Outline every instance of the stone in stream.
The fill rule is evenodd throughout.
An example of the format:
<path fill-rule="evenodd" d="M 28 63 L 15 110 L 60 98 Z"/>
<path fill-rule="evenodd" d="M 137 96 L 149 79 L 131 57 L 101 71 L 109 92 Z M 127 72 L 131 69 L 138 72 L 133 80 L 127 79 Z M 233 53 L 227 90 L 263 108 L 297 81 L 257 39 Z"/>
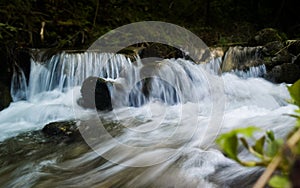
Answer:
<path fill-rule="evenodd" d="M 233 47 L 230 47 L 227 51 L 225 55 L 224 59 L 221 65 L 221 68 L 223 72 L 228 72 L 234 70 L 246 70 L 250 68 L 250 67 L 257 66 L 264 64 L 264 62 L 262 59 L 262 52 L 263 48 L 262 46 L 252 47 L 248 47 L 237 46 Z"/>
<path fill-rule="evenodd" d="M 12 101 L 9 89 L 4 83 L 3 85 L 0 81 L 0 111 L 9 106 L 10 102 Z"/>
<path fill-rule="evenodd" d="M 284 43 L 279 41 L 276 41 L 268 43 L 264 46 L 263 52 L 264 54 L 264 58 L 263 59 L 267 68 L 267 70 L 271 70 L 274 67 L 278 65 L 280 65 L 284 63 L 291 63 L 292 61 L 292 56 L 287 49 Z"/>
<path fill-rule="evenodd" d="M 110 93 L 108 88 L 107 83 L 104 79 L 96 77 L 88 77 L 83 83 L 80 91 L 81 91 L 82 98 L 78 100 L 79 105 L 80 105 L 86 108 L 96 108 L 97 110 L 104 111 L 108 111 L 112 110 L 112 105 Z"/>
<path fill-rule="evenodd" d="M 64 141 L 62 140 L 71 141 L 77 140 L 81 138 L 82 138 L 80 134 L 79 129 L 77 125 L 77 121 L 61 121 L 59 122 L 53 122 L 48 124 L 43 127 L 42 132 L 47 136 L 49 136 L 53 138 L 58 141 Z"/>
<path fill-rule="evenodd" d="M 227 72 L 235 70 L 240 70 L 247 71 L 250 67 L 254 67 L 265 64 L 266 69 L 267 73 L 261 76 L 268 80 L 277 83 L 293 83 L 299 79 L 300 79 L 300 42 L 297 40 L 291 40 L 283 41 L 283 39 L 279 32 L 275 30 L 270 28 L 266 28 L 258 32 L 249 43 L 249 45 L 254 47 L 234 46 L 229 48 L 226 53 L 221 64 L 221 68 L 223 72 Z"/>
<path fill-rule="evenodd" d="M 291 63 L 286 63 L 279 65 L 275 66 L 272 70 L 265 75 L 265 78 L 270 81 L 278 83 L 284 82 L 287 83 L 293 83 L 300 79 L 300 69 L 298 65 Z"/>

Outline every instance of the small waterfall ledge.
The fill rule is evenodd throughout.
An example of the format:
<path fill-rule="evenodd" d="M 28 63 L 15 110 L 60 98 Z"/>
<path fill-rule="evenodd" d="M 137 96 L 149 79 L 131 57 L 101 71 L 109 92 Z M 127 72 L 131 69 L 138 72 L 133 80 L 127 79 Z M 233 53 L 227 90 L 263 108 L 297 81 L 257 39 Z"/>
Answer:
<path fill-rule="evenodd" d="M 12 87 L 14 102 L 7 108 L 0 112 L 0 150 L 5 152 L 12 142 L 15 146 L 0 156 L 0 161 L 10 165 L 0 172 L 0 178 L 5 187 L 21 186 L 26 187 L 59 187 L 67 185 L 74 187 L 115 187 L 119 186 L 128 187 L 157 187 L 174 186 L 199 187 L 251 187 L 261 173 L 261 169 L 245 168 L 228 159 L 217 149 L 213 142 L 217 135 L 235 128 L 251 125 L 255 125 L 263 129 L 273 129 L 277 137 L 283 137 L 294 124 L 294 119 L 283 114 L 294 112 L 295 107 L 285 101 L 290 97 L 285 84 L 274 84 L 261 78 L 255 78 L 265 71 L 265 66 L 253 67 L 248 71 L 236 71 L 220 74 L 221 58 L 217 58 L 206 64 L 197 64 L 185 59 L 167 59 L 156 61 L 144 61 L 138 57 L 133 61 L 120 54 L 112 54 L 91 52 L 79 53 L 63 53 L 54 56 L 45 62 L 31 61 L 31 69 L 28 85 L 21 69 L 16 70 L 13 78 Z M 90 76 L 102 77 L 107 83 L 111 95 L 113 110 L 108 112 L 101 112 L 83 108 L 77 104 L 80 94 L 81 84 Z M 66 144 L 55 144 L 38 139 L 32 131 L 39 132 L 47 124 L 52 122 L 67 121 L 77 119 L 76 125 L 90 132 L 83 143 L 73 142 Z M 102 133 L 96 130 L 100 119 L 105 129 Z M 241 158 L 246 158 L 248 153 L 240 152 Z M 86 146 L 91 141 L 95 151 Z M 21 160 L 11 160 L 12 155 Z M 122 146 L 128 146 L 125 150 Z"/>
<path fill-rule="evenodd" d="M 179 87 L 185 86 L 194 85 L 191 81 L 204 82 L 205 78 L 200 73 L 199 75 L 190 69 L 193 67 L 197 67 L 197 69 L 208 72 L 211 74 L 216 75 L 220 73 L 222 63 L 221 58 L 216 58 L 205 64 L 196 65 L 190 61 L 182 59 L 167 59 L 161 62 L 143 63 L 137 55 L 135 62 L 120 54 L 101 53 L 95 52 L 71 53 L 62 52 L 55 55 L 43 62 L 31 60 L 31 70 L 28 83 L 22 69 L 17 66 L 12 77 L 11 90 L 11 94 L 14 102 L 21 100 L 29 100 L 41 93 L 56 90 L 62 92 L 66 92 L 70 89 L 76 86 L 80 86 L 87 77 L 94 76 L 103 78 L 109 81 L 118 82 L 122 82 L 122 78 L 126 78 L 126 87 L 130 87 L 133 88 L 135 83 L 145 78 L 141 78 L 140 71 L 146 67 L 149 69 L 161 69 L 150 75 L 147 73 L 149 77 L 154 76 L 165 79 L 177 88 L 183 89 Z M 260 65 L 256 67 L 251 67 L 247 70 L 241 70 L 237 69 L 230 71 L 233 73 L 242 78 L 261 77 L 266 73 L 266 69 L 265 65 Z M 174 74 L 173 77 L 181 77 L 174 82 L 173 78 L 166 78 L 164 69 L 168 69 L 168 74 Z M 152 86 L 160 87 L 155 82 Z M 190 99 L 194 97 L 191 95 Z"/>

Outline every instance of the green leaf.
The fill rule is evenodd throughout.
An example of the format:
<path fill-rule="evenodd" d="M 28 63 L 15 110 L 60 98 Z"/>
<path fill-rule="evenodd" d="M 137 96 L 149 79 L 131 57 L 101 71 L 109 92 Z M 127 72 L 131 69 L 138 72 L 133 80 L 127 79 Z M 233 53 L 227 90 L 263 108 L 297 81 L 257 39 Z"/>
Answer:
<path fill-rule="evenodd" d="M 278 140 L 271 141 L 270 140 L 266 150 L 266 155 L 270 157 L 274 157 L 278 152 L 283 143 L 283 140 L 281 139 L 276 139 Z"/>
<path fill-rule="evenodd" d="M 253 126 L 248 126 L 250 127 L 236 129 L 232 131 L 236 133 L 236 134 L 240 134 L 246 137 L 250 137 L 253 136 L 254 132 L 261 131 L 261 129 L 257 127 Z"/>
<path fill-rule="evenodd" d="M 291 186 L 290 182 L 289 181 L 288 177 L 284 176 L 280 176 L 276 175 L 272 177 L 269 181 L 268 185 L 274 188 L 290 188 Z"/>
<path fill-rule="evenodd" d="M 254 150 L 259 153 L 262 154 L 264 153 L 263 148 L 264 150 L 265 136 L 263 136 L 259 139 L 258 139 L 253 147 Z"/>
<path fill-rule="evenodd" d="M 254 167 L 257 166 L 257 162 L 253 161 L 243 161 L 240 163 L 244 166 L 250 167 Z"/>
<path fill-rule="evenodd" d="M 227 155 L 228 157 L 233 159 L 237 161 L 239 161 L 237 154 L 238 143 L 238 139 L 237 135 L 230 132 L 231 133 L 224 134 L 219 137 L 216 141 L 217 143 L 221 148 Z"/>
<path fill-rule="evenodd" d="M 274 141 L 275 140 L 275 136 L 273 131 L 271 130 L 269 130 L 265 133 L 267 134 L 267 138 L 271 141 Z"/>
<path fill-rule="evenodd" d="M 221 135 L 216 141 L 217 143 L 221 148 L 228 156 L 229 157 L 237 161 L 239 161 L 237 154 L 238 155 L 237 149 L 239 144 L 238 140 L 238 135 L 242 135 L 246 137 L 250 137 L 253 136 L 253 133 L 261 129 L 258 128 L 253 126 L 250 126 L 250 127 L 235 129 L 227 133 Z M 245 146 L 246 148 L 248 144 L 246 143 L 244 138 L 244 143 L 242 139 L 242 141 Z"/>
<path fill-rule="evenodd" d="M 292 98 L 295 102 L 298 107 L 300 107 L 300 80 L 298 80 L 298 81 L 293 84 L 293 85 L 288 87 L 289 92 Z"/>
<path fill-rule="evenodd" d="M 242 138 L 239 138 L 245 148 L 249 149 L 249 145 L 247 141 L 244 137 L 240 137 Z"/>

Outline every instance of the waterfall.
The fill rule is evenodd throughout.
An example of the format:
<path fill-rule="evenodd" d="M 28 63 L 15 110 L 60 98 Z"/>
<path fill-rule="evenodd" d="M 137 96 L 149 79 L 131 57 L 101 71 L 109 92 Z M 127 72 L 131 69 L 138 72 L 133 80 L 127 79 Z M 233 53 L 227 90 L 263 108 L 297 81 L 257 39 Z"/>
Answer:
<path fill-rule="evenodd" d="M 121 70 L 131 66 L 131 61 L 124 56 L 116 54 L 87 53 L 71 54 L 65 52 L 55 55 L 45 62 L 36 62 L 31 58 L 31 70 L 28 87 L 25 81 L 20 82 L 19 80 L 24 80 L 24 74 L 21 70 L 15 71 L 12 80 L 13 88 L 19 87 L 18 91 L 12 93 L 15 102 L 16 101 L 22 99 L 29 100 L 42 93 L 56 90 L 60 92 L 65 92 L 74 87 L 81 85 L 85 78 L 92 76 L 115 79 L 119 77 Z M 19 89 L 27 94 L 22 98 L 18 97 L 19 95 Z M 26 91 L 23 91 L 24 87 Z"/>
<path fill-rule="evenodd" d="M 267 73 L 266 68 L 266 67 L 263 63 L 263 65 L 256 66 L 254 67 L 250 67 L 248 71 L 239 70 L 237 69 L 233 71 L 235 74 L 242 78 L 258 77 L 262 77 Z"/>
<path fill-rule="evenodd" d="M 152 89 L 150 93 L 153 98 L 164 98 L 163 101 L 167 101 L 171 104 L 175 104 L 179 101 L 178 94 L 174 93 L 177 89 L 182 92 L 187 89 L 188 93 L 184 92 L 185 99 L 182 101 L 193 101 L 198 94 L 195 94 L 195 88 L 185 88 L 188 87 L 201 87 L 203 91 L 208 86 L 204 84 L 206 78 L 202 72 L 204 71 L 214 75 L 220 73 L 221 58 L 217 58 L 212 60 L 208 63 L 195 66 L 193 62 L 182 59 L 171 59 L 158 62 L 147 63 L 143 64 L 137 56 L 135 64 L 131 60 L 120 54 L 100 53 L 95 52 L 75 53 L 67 53 L 63 52 L 53 56 L 45 62 L 39 62 L 31 59 L 31 70 L 28 85 L 24 74 L 21 68 L 17 67 L 13 74 L 11 92 L 13 101 L 26 100 L 32 100 L 36 95 L 55 90 L 61 92 L 66 92 L 76 86 L 80 86 L 87 77 L 92 76 L 102 77 L 109 81 L 113 81 L 117 83 L 122 78 L 126 78 L 126 86 L 133 89 L 130 94 L 130 98 L 136 101 L 122 101 L 122 104 L 126 105 L 141 106 L 144 96 L 139 92 L 143 84 L 137 83 L 142 79 L 140 73 L 145 68 L 151 69 L 150 72 L 156 71 L 153 76 L 145 72 L 143 76 L 154 77 L 150 84 Z M 256 67 L 252 67 L 247 71 L 234 70 L 235 74 L 242 78 L 258 77 L 262 76 L 266 70 L 264 65 Z M 156 77 L 164 80 L 161 82 Z M 114 94 L 118 91 L 110 91 Z"/>
<path fill-rule="evenodd" d="M 13 101 L 26 100 L 27 98 L 27 92 L 28 92 L 27 88 L 27 84 L 25 75 L 23 71 L 19 66 L 15 66 L 14 71 L 12 78 L 11 87 L 11 93 L 12 99 Z"/>
<path fill-rule="evenodd" d="M 261 169 L 244 168 L 225 157 L 212 142 L 218 134 L 235 128 L 256 125 L 266 130 L 273 129 L 277 137 L 284 137 L 294 124 L 294 119 L 285 115 L 294 111 L 295 107 L 286 102 L 290 97 L 285 84 L 276 85 L 258 77 L 265 73 L 265 65 L 251 67 L 246 71 L 237 70 L 221 74 L 220 67 L 222 63 L 220 57 L 205 64 L 197 64 L 186 59 L 143 60 L 138 57 L 134 60 L 127 58 L 123 55 L 97 52 L 69 53 L 64 52 L 53 56 L 45 62 L 31 61 L 31 72 L 27 83 L 21 69 L 15 70 L 12 82 L 12 93 L 14 101 L 9 107 L 0 112 L 0 142 L 27 131 L 40 130 L 46 123 L 77 119 L 80 126 L 87 127 L 84 131 L 92 133 L 86 137 L 86 142 L 92 141 L 95 151 L 80 148 L 77 144 L 46 145 L 45 148 L 52 147 L 51 152 L 42 153 L 38 159 L 35 155 L 39 150 L 31 151 L 19 166 L 9 166 L 0 172 L 0 179 L 6 178 L 3 185 L 9 187 L 50 187 L 62 187 L 67 185 L 71 187 L 163 187 L 167 186 L 206 187 L 250 187 L 261 173 Z M 76 103 L 81 96 L 80 90 L 82 82 L 89 76 L 103 77 L 108 83 L 114 110 L 110 112 L 96 112 L 91 109 L 84 109 Z M 95 129 L 100 121 L 106 129 L 105 134 Z M 247 158 L 247 154 L 241 151 L 241 158 Z M 101 139 L 95 142 L 94 135 Z M 106 136 L 109 132 L 114 136 Z M 37 142 L 38 146 L 44 143 Z"/>

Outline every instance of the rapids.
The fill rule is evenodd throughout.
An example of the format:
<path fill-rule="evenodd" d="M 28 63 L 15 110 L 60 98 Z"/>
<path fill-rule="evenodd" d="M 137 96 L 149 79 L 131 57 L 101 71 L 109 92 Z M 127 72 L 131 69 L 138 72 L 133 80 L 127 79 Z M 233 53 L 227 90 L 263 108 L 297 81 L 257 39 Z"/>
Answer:
<path fill-rule="evenodd" d="M 220 74 L 220 59 L 215 59 L 208 63 L 199 65 L 185 59 L 167 59 L 154 63 L 144 62 L 138 56 L 134 62 L 122 55 L 87 52 L 83 53 L 61 53 L 54 56 L 46 62 L 36 62 L 32 60 L 30 76 L 28 83 L 21 69 L 14 73 L 11 91 L 14 102 L 7 108 L 0 112 L 0 186 L 7 187 L 243 187 L 250 187 L 263 170 L 258 168 L 244 168 L 227 158 L 218 150 L 213 141 L 221 133 L 235 128 L 256 125 L 266 130 L 271 129 L 275 131 L 276 136 L 283 137 L 295 123 L 294 119 L 286 115 L 296 108 L 286 102 L 290 97 L 285 84 L 273 84 L 259 77 L 266 71 L 264 65 L 250 68 L 248 72 L 238 71 Z M 108 112 L 97 112 L 91 109 L 84 109 L 77 104 L 80 94 L 80 85 L 88 76 L 99 76 L 105 78 L 109 84 L 114 111 Z M 78 119 L 78 125 L 86 142 L 64 143 L 54 143 L 44 138 L 39 131 L 48 122 Z M 149 101 L 146 101 L 138 82 L 149 77 L 154 78 L 150 84 Z M 241 151 L 241 156 L 247 159 L 247 154 Z"/>

